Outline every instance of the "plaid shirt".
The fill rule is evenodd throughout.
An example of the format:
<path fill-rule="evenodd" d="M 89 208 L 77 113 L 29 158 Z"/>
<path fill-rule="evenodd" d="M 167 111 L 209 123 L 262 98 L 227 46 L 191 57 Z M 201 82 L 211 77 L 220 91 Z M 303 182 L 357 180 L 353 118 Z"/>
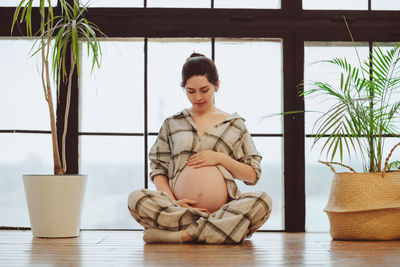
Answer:
<path fill-rule="evenodd" d="M 151 172 L 149 177 L 153 180 L 154 175 L 164 175 L 169 179 L 169 183 L 171 190 L 179 173 L 183 170 L 186 165 L 188 157 L 200 151 L 207 150 L 212 150 L 217 152 L 221 152 L 240 162 L 250 165 L 255 171 L 257 175 L 257 182 L 261 173 L 260 162 L 262 157 L 257 151 L 250 135 L 244 123 L 244 119 L 235 112 L 225 120 L 212 126 L 200 137 L 198 134 L 191 116 L 189 110 L 186 109 L 168 118 L 164 122 L 159 132 L 158 137 L 151 149 L 149 155 Z M 229 196 L 233 199 L 237 199 L 241 194 L 230 172 L 221 165 L 216 165 L 224 177 L 227 185 Z"/>

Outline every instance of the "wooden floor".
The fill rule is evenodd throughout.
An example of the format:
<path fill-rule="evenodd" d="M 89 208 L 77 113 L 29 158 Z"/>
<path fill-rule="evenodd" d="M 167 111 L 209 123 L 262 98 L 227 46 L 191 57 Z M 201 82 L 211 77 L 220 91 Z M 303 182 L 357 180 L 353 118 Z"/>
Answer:
<path fill-rule="evenodd" d="M 251 239 L 240 245 L 158 244 L 145 244 L 142 240 L 142 231 L 82 231 L 80 237 L 63 239 L 41 239 L 32 237 L 30 231 L 16 231 L 2 230 L 0 234 L 0 266 L 161 266 L 288 266 L 400 266 L 400 241 L 371 242 L 339 241 L 332 241 L 328 233 L 255 233 Z"/>

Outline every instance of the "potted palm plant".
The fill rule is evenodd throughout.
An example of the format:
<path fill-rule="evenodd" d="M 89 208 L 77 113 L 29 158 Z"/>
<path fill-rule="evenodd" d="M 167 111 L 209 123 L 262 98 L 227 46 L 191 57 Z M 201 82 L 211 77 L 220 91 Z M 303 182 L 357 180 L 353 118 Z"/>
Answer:
<path fill-rule="evenodd" d="M 325 209 L 330 221 L 330 234 L 333 239 L 348 240 L 388 240 L 400 238 L 400 180 L 399 161 L 391 158 L 395 149 L 400 146 L 397 139 L 396 144 L 385 153 L 385 141 L 390 137 L 399 137 L 399 133 L 396 123 L 399 119 L 400 107 L 400 43 L 392 48 L 385 51 L 376 45 L 368 57 L 360 62 L 359 66 L 353 66 L 344 58 L 335 58 L 325 61 L 340 69 L 340 78 L 336 84 L 322 81 L 312 82 L 309 88 L 300 92 L 301 96 L 323 99 L 330 99 L 334 105 L 323 111 L 313 125 L 316 132 L 314 143 L 322 142 L 322 152 L 326 152 L 327 157 L 325 161 L 319 161 L 329 166 L 334 173 L 329 199 Z M 353 153 L 362 160 L 363 170 L 360 174 L 349 166 L 345 165 L 343 159 L 345 154 L 352 155 Z M 350 172 L 336 172 L 334 164 L 348 168 Z"/>
<path fill-rule="evenodd" d="M 101 50 L 97 34 L 104 35 L 96 25 L 86 20 L 83 16 L 87 6 L 81 6 L 78 0 L 69 1 L 65 0 L 58 0 L 60 14 L 55 14 L 50 0 L 40 0 L 39 7 L 33 7 L 34 0 L 21 0 L 14 13 L 11 34 L 16 23 L 26 23 L 26 36 L 35 38 L 32 55 L 40 53 L 41 57 L 41 68 L 42 88 L 44 92 L 44 96 L 49 108 L 54 164 L 54 175 L 24 175 L 23 179 L 32 231 L 33 235 L 39 237 L 73 237 L 79 235 L 80 227 L 80 218 L 87 177 L 86 175 L 66 175 L 67 165 L 65 154 L 65 142 L 67 130 L 73 72 L 80 73 L 80 63 L 79 40 L 87 43 L 88 52 L 93 58 L 92 68 L 100 65 Z M 53 99 L 53 89 L 61 90 L 60 83 L 64 83 L 67 97 L 66 101 L 64 130 L 62 134 L 62 148 L 60 151 L 58 142 Z M 32 25 L 34 15 L 32 14 L 38 11 L 40 12 L 40 25 Z M 36 33 L 32 33 L 32 26 L 39 29 Z M 52 89 L 52 81 L 57 85 Z"/>

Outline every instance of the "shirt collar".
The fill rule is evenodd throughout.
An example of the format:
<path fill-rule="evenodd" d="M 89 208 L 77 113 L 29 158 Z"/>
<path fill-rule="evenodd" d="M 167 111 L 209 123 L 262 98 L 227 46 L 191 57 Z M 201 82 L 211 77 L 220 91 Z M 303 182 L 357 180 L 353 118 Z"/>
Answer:
<path fill-rule="evenodd" d="M 177 118 L 182 118 L 186 117 L 188 120 L 189 116 L 191 119 L 191 115 L 189 109 L 185 109 L 177 113 L 172 117 Z M 237 112 L 233 112 L 235 113 L 230 114 L 227 119 L 224 120 L 224 122 L 231 121 L 235 119 L 242 119 L 244 121 L 246 120 L 240 116 Z"/>

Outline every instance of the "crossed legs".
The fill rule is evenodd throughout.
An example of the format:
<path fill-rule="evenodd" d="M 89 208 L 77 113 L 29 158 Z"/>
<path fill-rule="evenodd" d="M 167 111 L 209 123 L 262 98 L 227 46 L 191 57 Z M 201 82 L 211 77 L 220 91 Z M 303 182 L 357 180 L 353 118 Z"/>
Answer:
<path fill-rule="evenodd" d="M 128 207 L 131 214 L 145 229 L 144 234 L 144 240 L 149 243 L 160 242 L 188 242 L 223 243 L 237 243 L 242 242 L 253 234 L 269 217 L 272 203 L 270 197 L 265 193 L 260 191 L 242 194 L 240 198 L 227 203 L 216 212 L 209 214 L 192 209 L 182 208 L 172 201 L 164 192 L 143 189 L 132 192 L 128 199 Z"/>

